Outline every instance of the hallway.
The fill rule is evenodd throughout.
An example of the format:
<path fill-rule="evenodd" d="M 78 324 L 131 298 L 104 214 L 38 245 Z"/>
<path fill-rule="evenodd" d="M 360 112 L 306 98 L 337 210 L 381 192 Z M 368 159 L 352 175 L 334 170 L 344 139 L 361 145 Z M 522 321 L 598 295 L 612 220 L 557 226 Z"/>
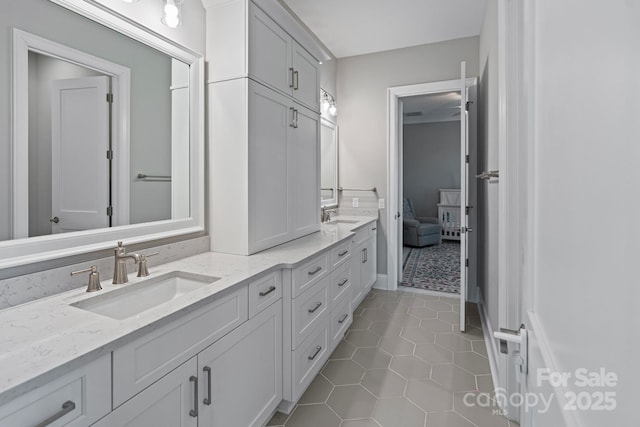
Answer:
<path fill-rule="evenodd" d="M 459 332 L 458 300 L 405 290 L 395 292 L 381 291 L 373 289 L 355 311 L 353 324 L 345 337 L 302 397 L 290 416 L 277 413 L 267 426 L 300 427 L 514 427 L 518 425 L 492 413 L 493 408 L 471 407 L 464 404 L 467 393 L 491 393 L 493 386 L 480 320 L 476 305 L 469 305 L 467 333 Z M 466 402 L 476 402 L 475 394 L 467 397 Z"/>

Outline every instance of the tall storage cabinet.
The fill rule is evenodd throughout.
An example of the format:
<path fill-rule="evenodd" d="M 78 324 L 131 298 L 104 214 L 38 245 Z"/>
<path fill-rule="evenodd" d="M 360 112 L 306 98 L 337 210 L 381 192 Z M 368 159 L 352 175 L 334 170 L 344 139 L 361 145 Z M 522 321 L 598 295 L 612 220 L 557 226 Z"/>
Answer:
<path fill-rule="evenodd" d="M 213 251 L 249 255 L 319 230 L 320 190 L 319 144 L 320 126 L 319 103 L 319 74 L 318 61 L 280 25 L 252 1 L 242 0 L 223 1 L 209 0 L 204 3 L 207 7 L 208 35 L 209 84 L 210 206 L 210 222 Z M 255 0 L 276 16 L 279 9 L 271 7 L 272 0 Z M 245 53 L 240 56 L 232 47 Z"/>

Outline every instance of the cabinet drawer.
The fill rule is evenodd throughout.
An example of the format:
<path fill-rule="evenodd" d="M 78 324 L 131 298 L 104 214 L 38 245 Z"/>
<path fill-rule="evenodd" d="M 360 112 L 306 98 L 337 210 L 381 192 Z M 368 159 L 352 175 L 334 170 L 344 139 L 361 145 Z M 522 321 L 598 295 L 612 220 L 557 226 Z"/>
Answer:
<path fill-rule="evenodd" d="M 351 295 L 352 287 L 352 277 L 351 273 L 352 269 L 352 263 L 351 260 L 337 269 L 331 274 L 330 291 L 331 304 L 333 308 L 343 299 L 348 295 Z"/>
<path fill-rule="evenodd" d="M 294 269 L 292 273 L 292 294 L 293 298 L 296 298 L 309 288 L 326 276 L 328 272 L 328 254 L 325 253 L 315 257 L 301 266 Z"/>
<path fill-rule="evenodd" d="M 375 221 L 370 223 L 355 230 L 354 245 L 357 245 L 363 242 L 372 237 L 376 236 L 377 230 L 377 221 Z"/>
<path fill-rule="evenodd" d="M 0 426 L 31 427 L 49 419 L 49 426 L 68 426 L 83 427 L 91 424 L 108 413 L 111 409 L 111 355 L 107 354 L 94 361 L 61 377 L 11 401 L 0 408 Z M 54 416 L 60 416 L 55 422 Z"/>
<path fill-rule="evenodd" d="M 331 277 L 327 276 L 324 279 L 315 285 L 297 299 L 292 300 L 292 349 L 294 349 L 308 337 L 312 330 L 319 324 L 325 321 L 328 311 L 329 292 L 328 285 Z"/>
<path fill-rule="evenodd" d="M 293 402 L 297 401 L 319 371 L 323 365 L 328 355 L 328 336 L 329 332 L 327 327 L 322 327 L 315 332 L 303 345 L 293 352 L 293 371 L 294 375 L 293 382 Z"/>
<path fill-rule="evenodd" d="M 351 259 L 352 253 L 352 243 L 350 239 L 347 239 L 347 241 L 338 246 L 331 251 L 331 263 L 332 269 L 336 267 Z"/>
<path fill-rule="evenodd" d="M 113 352 L 113 404 L 114 408 L 145 388 L 245 321 L 248 317 L 247 285 L 222 297 L 206 306 L 121 347 Z"/>
<path fill-rule="evenodd" d="M 274 302 L 281 298 L 282 294 L 282 279 L 281 270 L 267 275 L 256 280 L 250 283 L 248 288 L 249 308 L 249 318 L 253 317 Z"/>
<path fill-rule="evenodd" d="M 352 308 L 350 299 L 345 299 L 341 304 L 332 311 L 330 322 L 331 322 L 330 329 L 330 350 L 332 351 L 336 347 L 343 337 L 347 329 L 352 322 Z"/>

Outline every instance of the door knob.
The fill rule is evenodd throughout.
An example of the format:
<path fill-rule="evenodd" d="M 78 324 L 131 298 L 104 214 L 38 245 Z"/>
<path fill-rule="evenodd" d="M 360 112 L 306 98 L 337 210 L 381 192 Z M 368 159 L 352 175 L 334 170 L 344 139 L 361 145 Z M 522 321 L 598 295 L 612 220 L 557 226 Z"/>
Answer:
<path fill-rule="evenodd" d="M 56 216 L 52 218 L 51 217 L 49 221 L 53 223 L 57 223 L 55 224 L 59 223 L 59 218 Z"/>

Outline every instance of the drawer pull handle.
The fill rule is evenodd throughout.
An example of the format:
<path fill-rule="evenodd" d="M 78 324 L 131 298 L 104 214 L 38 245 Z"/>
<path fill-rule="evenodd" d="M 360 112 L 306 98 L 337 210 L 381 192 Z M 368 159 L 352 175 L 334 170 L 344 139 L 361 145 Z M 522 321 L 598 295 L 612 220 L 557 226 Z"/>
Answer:
<path fill-rule="evenodd" d="M 191 411 L 190 409 L 189 415 L 192 417 L 197 417 L 198 415 L 198 403 L 199 405 L 198 398 L 198 378 L 195 376 L 190 376 L 189 381 L 194 383 L 194 407 Z"/>
<path fill-rule="evenodd" d="M 204 405 L 210 406 L 211 404 L 211 369 L 209 366 L 205 366 L 204 368 L 203 366 L 203 371 L 207 373 L 207 391 L 208 395 L 203 401 Z"/>
<path fill-rule="evenodd" d="M 374 231 L 377 230 L 377 227 L 374 227 L 370 230 Z"/>
<path fill-rule="evenodd" d="M 344 278 L 344 280 L 337 285 L 340 287 L 341 287 L 345 285 L 348 281 L 349 280 L 348 278 Z"/>
<path fill-rule="evenodd" d="M 315 270 L 307 272 L 309 273 L 307 274 L 311 276 L 314 275 L 323 269 L 321 268 L 323 267 L 319 266 L 315 268 Z"/>
<path fill-rule="evenodd" d="M 259 296 L 263 297 L 268 295 L 276 290 L 276 288 L 275 286 L 271 286 L 267 291 L 260 292 L 259 295 Z"/>
<path fill-rule="evenodd" d="M 320 346 L 316 346 L 315 351 L 312 356 L 308 356 L 308 359 L 312 361 L 313 360 L 315 359 L 322 349 L 322 347 Z"/>
<path fill-rule="evenodd" d="M 76 408 L 76 404 L 72 401 L 67 401 L 62 404 L 62 409 L 57 413 L 48 418 L 35 426 L 36 427 L 45 427 L 50 425 L 67 414 L 71 412 Z"/>
<path fill-rule="evenodd" d="M 343 313 L 343 317 L 337 322 L 340 324 L 344 323 L 344 321 L 348 318 L 348 314 L 346 312 L 344 315 Z"/>
<path fill-rule="evenodd" d="M 340 257 L 341 257 L 345 255 L 350 251 L 347 250 L 345 250 L 337 255 Z"/>
<path fill-rule="evenodd" d="M 317 311 L 322 305 L 322 302 L 317 302 L 315 306 L 313 308 L 309 309 L 308 310 L 309 313 L 313 313 Z"/>

